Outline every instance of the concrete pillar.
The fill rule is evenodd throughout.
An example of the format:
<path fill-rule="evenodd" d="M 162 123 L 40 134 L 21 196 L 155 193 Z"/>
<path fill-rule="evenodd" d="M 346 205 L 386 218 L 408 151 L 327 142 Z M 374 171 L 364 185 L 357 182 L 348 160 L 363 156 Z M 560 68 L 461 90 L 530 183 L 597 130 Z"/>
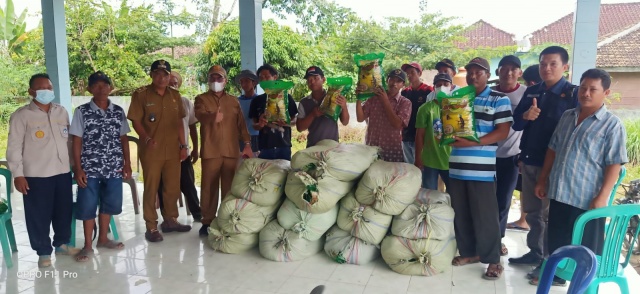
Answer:
<path fill-rule="evenodd" d="M 574 16 L 574 28 L 573 32 L 572 57 L 570 61 L 571 82 L 575 84 L 579 83 L 580 77 L 586 70 L 595 67 L 596 63 L 600 10 L 601 0 L 577 0 Z"/>
<path fill-rule="evenodd" d="M 244 0 L 239 2 L 240 37 L 241 65 L 241 70 L 245 69 L 249 69 L 254 71 L 263 64 L 263 40 L 262 17 L 262 0 Z"/>
<path fill-rule="evenodd" d="M 62 104 L 71 116 L 72 110 L 68 55 L 66 35 L 65 9 L 63 0 L 41 0 L 45 56 L 45 62 L 48 73 L 52 81 L 56 98 L 55 102 Z"/>

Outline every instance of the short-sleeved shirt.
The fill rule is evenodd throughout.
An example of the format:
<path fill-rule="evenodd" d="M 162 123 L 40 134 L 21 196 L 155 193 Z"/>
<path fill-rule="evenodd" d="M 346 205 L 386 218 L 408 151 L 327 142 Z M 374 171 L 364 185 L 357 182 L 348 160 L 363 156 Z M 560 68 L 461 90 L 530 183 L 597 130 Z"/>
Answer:
<path fill-rule="evenodd" d="M 247 125 L 249 134 L 252 136 L 257 136 L 259 135 L 259 131 L 254 129 L 252 126 L 253 126 L 253 121 L 251 116 L 250 115 L 250 107 L 252 103 L 252 101 L 259 95 L 255 95 L 251 97 L 247 97 L 244 95 L 242 95 L 238 97 L 238 98 L 245 120 L 245 124 Z"/>
<path fill-rule="evenodd" d="M 520 152 L 520 143 L 522 132 L 520 131 L 516 131 L 510 128 L 509 133 L 506 139 L 498 142 L 498 148 L 496 154 L 497 158 L 506 158 L 518 155 Z M 516 83 L 516 88 L 511 91 L 504 91 L 498 86 L 492 89 L 496 91 L 503 93 L 510 99 L 511 103 L 512 110 L 516 108 L 520 101 L 527 87 Z"/>
<path fill-rule="evenodd" d="M 424 166 L 434 169 L 443 170 L 449 170 L 449 158 L 451 151 L 451 146 L 440 146 L 439 141 L 443 133 L 442 124 L 440 117 L 441 110 L 438 104 L 433 100 L 426 103 L 419 108 L 417 115 L 415 128 L 420 129 L 425 129 L 424 141 L 421 155 Z"/>
<path fill-rule="evenodd" d="M 70 172 L 71 161 L 70 156 L 69 117 L 65 107 L 55 103 L 51 103 L 48 113 L 44 111 L 32 101 L 30 104 L 19 108 L 10 116 L 10 121 L 6 155 L 10 171 L 14 177 L 50 177 Z"/>
<path fill-rule="evenodd" d="M 323 116 L 316 117 L 308 128 L 307 147 L 311 147 L 316 145 L 320 141 L 327 139 L 339 141 L 338 123 L 328 116 L 322 115 Z M 318 107 L 322 101 L 317 101 L 310 95 L 303 98 L 300 102 L 298 108 L 298 118 L 302 119 L 312 112 L 314 108 Z"/>
<path fill-rule="evenodd" d="M 407 127 L 403 129 L 402 137 L 403 142 L 415 142 L 416 128 L 416 117 L 418 110 L 427 100 L 427 96 L 433 91 L 433 87 L 426 85 L 428 84 L 421 83 L 417 89 L 414 89 L 410 86 L 406 88 L 401 91 L 401 95 L 411 101 L 412 106 L 411 111 L 411 116 Z"/>
<path fill-rule="evenodd" d="M 548 198 L 588 211 L 591 202 L 598 194 L 604 182 L 604 173 L 607 166 L 615 164 L 623 164 L 628 162 L 626 146 L 626 132 L 620 119 L 613 114 L 603 105 L 598 111 L 586 118 L 580 124 L 576 124 L 580 113 L 580 107 L 566 111 L 562 116 L 549 143 L 549 148 L 556 153 L 549 179 Z"/>
<path fill-rule="evenodd" d="M 239 142 L 250 142 L 250 136 L 237 97 L 224 93 L 217 95 L 209 91 L 195 97 L 195 116 L 200 122 L 201 146 L 201 158 L 205 159 L 228 158 L 238 158 L 240 155 L 240 149 Z M 218 107 L 223 115 L 220 123 L 213 120 L 211 114 L 218 111 Z"/>
<path fill-rule="evenodd" d="M 142 160 L 166 160 L 180 158 L 180 141 L 179 124 L 183 118 L 187 115 L 179 92 L 173 88 L 167 87 L 163 96 L 159 95 L 155 90 L 152 84 L 138 89 L 133 92 L 127 118 L 132 121 L 140 121 L 148 136 L 152 138 L 157 144 L 156 149 L 147 148 L 145 143 L 146 138 L 140 138 L 140 156 Z"/>
<path fill-rule="evenodd" d="M 497 143 L 488 145 L 468 147 L 452 147 L 449 163 L 450 177 L 455 179 L 462 180 L 492 182 L 495 180 Z M 513 121 L 511 108 L 511 103 L 508 97 L 501 93 L 493 91 L 487 86 L 480 94 L 476 95 L 474 103 L 474 108 L 476 132 L 479 138 L 480 138 L 494 131 L 496 125 L 503 123 L 510 123 Z"/>
<path fill-rule="evenodd" d="M 192 101 L 185 97 L 182 97 L 182 100 L 185 111 L 188 114 L 182 119 L 183 123 L 184 130 L 185 136 L 185 143 L 190 146 L 189 136 L 190 138 L 189 126 L 190 126 L 198 122 L 198 121 L 195 116 L 195 112 L 194 105 Z M 192 151 L 190 147 L 188 151 Z"/>
<path fill-rule="evenodd" d="M 291 147 L 291 127 L 286 126 L 279 129 L 273 128 L 266 126 L 260 130 L 258 134 L 258 145 L 260 150 L 287 147 Z M 261 94 L 252 100 L 251 103 L 249 113 L 250 123 L 249 127 L 253 130 L 253 119 L 258 120 L 265 111 L 267 102 L 267 94 Z M 298 114 L 296 104 L 291 95 L 288 95 L 288 112 L 291 120 L 295 119 Z"/>
<path fill-rule="evenodd" d="M 391 162 L 404 162 L 404 158 L 402 146 L 402 129 L 397 129 L 392 127 L 382 103 L 378 97 L 372 97 L 363 104 L 363 110 L 365 115 L 368 119 L 368 125 L 365 140 L 366 144 L 370 146 L 379 146 L 381 149 L 381 156 L 383 160 Z M 388 97 L 391 107 L 396 115 L 401 119 L 403 128 L 407 126 L 409 122 L 411 114 L 411 101 L 404 97 L 399 93 L 393 97 Z"/>
<path fill-rule="evenodd" d="M 100 109 L 93 100 L 88 103 L 82 105 L 76 108 L 74 114 L 69 132 L 71 135 L 82 138 L 81 165 L 88 178 L 121 178 L 124 164 L 123 149 L 121 140 L 121 136 L 125 136 L 130 130 L 123 108 L 113 104 L 110 100 L 106 110 Z"/>

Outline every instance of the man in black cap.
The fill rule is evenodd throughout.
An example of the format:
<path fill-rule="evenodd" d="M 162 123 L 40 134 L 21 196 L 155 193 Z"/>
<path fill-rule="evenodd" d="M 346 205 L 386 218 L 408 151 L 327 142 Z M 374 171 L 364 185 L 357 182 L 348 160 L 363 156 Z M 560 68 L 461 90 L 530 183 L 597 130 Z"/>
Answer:
<path fill-rule="evenodd" d="M 243 70 L 236 76 L 235 80 L 236 84 L 240 85 L 243 93 L 238 98 L 249 133 L 251 137 L 251 148 L 256 158 L 259 150 L 258 142 L 259 132 L 252 127 L 253 121 L 250 115 L 250 107 L 254 98 L 255 99 L 258 95 L 256 93 L 256 88 L 258 84 L 258 77 L 252 70 Z M 243 147 L 243 144 L 239 145 Z"/>
<path fill-rule="evenodd" d="M 450 76 L 452 80 L 456 73 L 456 68 L 453 62 L 449 59 L 444 59 L 436 64 L 435 68 L 438 72 L 438 74 L 446 74 Z M 460 88 L 460 87 L 452 83 L 448 86 L 443 86 L 439 89 L 444 92 L 449 93 Z M 430 101 L 436 99 L 437 89 L 433 90 L 427 97 L 427 101 Z M 435 89 L 435 84 L 434 87 Z"/>
<path fill-rule="evenodd" d="M 339 141 L 339 135 L 337 122 L 325 115 L 319 108 L 326 95 L 326 90 L 322 87 L 326 80 L 323 70 L 316 66 L 312 66 L 307 69 L 304 77 L 307 81 L 307 84 L 312 93 L 300 101 L 298 109 L 298 115 L 297 130 L 300 132 L 306 130 L 310 131 L 307 137 L 307 147 L 315 146 L 320 141 L 326 139 L 330 139 L 335 141 Z M 336 100 L 337 105 L 341 106 L 340 121 L 344 126 L 348 125 L 350 118 L 345 97 L 339 96 Z"/>
<path fill-rule="evenodd" d="M 363 106 L 361 99 L 356 101 L 357 122 L 362 122 L 368 120 L 367 132 L 365 139 L 366 144 L 370 146 L 378 146 L 382 148 L 381 155 L 383 160 L 391 162 L 404 162 L 404 156 L 402 146 L 402 130 L 407 127 L 411 114 L 411 101 L 401 95 L 400 91 L 405 85 L 407 78 L 406 74 L 400 69 L 394 69 L 387 74 L 387 92 L 381 86 L 375 90 L 375 96 L 368 99 Z"/>
<path fill-rule="evenodd" d="M 188 147 L 186 140 L 183 118 L 187 115 L 183 105 L 180 93 L 175 89 L 169 86 L 171 69 L 170 63 L 164 60 L 157 60 L 152 63 L 150 73 L 152 84 L 139 88 L 133 92 L 127 118 L 131 121 L 140 141 L 138 145 L 144 176 L 143 213 L 146 224 L 145 238 L 150 242 L 159 242 L 164 240 L 157 228 L 156 194 L 160 186 L 160 180 L 163 179 L 163 201 L 164 207 L 161 211 L 164 220 L 161 226 L 162 232 L 186 232 L 191 230 L 191 226 L 180 224 L 177 220 L 179 215 L 177 203 L 180 193 L 180 184 L 181 162 L 187 158 Z"/>
<path fill-rule="evenodd" d="M 83 222 L 85 242 L 84 247 L 76 257 L 76 261 L 89 261 L 89 256 L 93 253 L 92 238 L 95 224 L 96 212 L 99 206 L 99 230 L 97 248 L 123 249 L 125 244 L 108 239 L 107 234 L 110 222 L 111 216 L 120 214 L 122 210 L 122 181 L 131 177 L 131 168 L 127 135 L 130 130 L 123 108 L 112 103 L 108 98 L 113 88 L 110 78 L 102 72 L 98 71 L 90 76 L 88 80 L 88 90 L 93 96 L 90 102 L 76 108 L 69 132 L 73 137 L 74 176 L 78 186 L 75 217 Z"/>
<path fill-rule="evenodd" d="M 525 85 L 528 87 L 532 86 L 541 82 L 542 82 L 542 79 L 539 72 L 539 64 L 535 64 L 530 66 L 525 69 L 522 75 L 522 79 L 525 81 Z"/>
<path fill-rule="evenodd" d="M 519 148 L 521 133 L 510 129 L 506 139 L 498 142 L 498 148 L 496 152 L 496 194 L 499 212 L 499 217 L 501 233 L 502 238 L 504 238 L 507 226 L 507 221 L 514 189 L 515 189 L 518 177 L 518 168 L 517 163 L 520 150 Z M 520 101 L 524 92 L 527 87 L 519 84 L 518 80 L 522 74 L 520 59 L 513 55 L 509 55 L 502 58 L 499 63 L 497 71 L 499 79 L 499 84 L 492 89 L 507 95 L 511 103 L 511 108 L 515 109 Z M 508 250 L 503 242 L 501 245 L 501 255 L 504 256 L 508 254 Z"/>

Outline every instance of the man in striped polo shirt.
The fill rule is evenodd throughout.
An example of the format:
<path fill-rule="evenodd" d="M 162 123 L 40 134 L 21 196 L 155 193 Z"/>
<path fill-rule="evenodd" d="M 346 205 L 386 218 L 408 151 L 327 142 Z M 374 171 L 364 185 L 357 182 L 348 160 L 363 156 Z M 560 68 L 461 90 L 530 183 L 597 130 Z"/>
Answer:
<path fill-rule="evenodd" d="M 460 256 L 454 257 L 452 264 L 457 266 L 480 262 L 490 264 L 482 278 L 492 280 L 499 279 L 504 269 L 500 259 L 501 237 L 498 219 L 498 207 L 495 197 L 496 190 L 495 181 L 497 142 L 503 140 L 507 137 L 512 121 L 511 102 L 505 94 L 493 91 L 487 86 L 490 73 L 490 67 L 488 61 L 482 58 L 476 57 L 465 66 L 467 73 L 466 80 L 468 84 L 475 87 L 476 95 L 474 106 L 476 133 L 480 139 L 479 143 L 458 137 L 454 143 L 449 161 L 450 177 L 448 189 L 452 199 L 452 205 L 455 212 L 454 224 L 457 244 Z"/>

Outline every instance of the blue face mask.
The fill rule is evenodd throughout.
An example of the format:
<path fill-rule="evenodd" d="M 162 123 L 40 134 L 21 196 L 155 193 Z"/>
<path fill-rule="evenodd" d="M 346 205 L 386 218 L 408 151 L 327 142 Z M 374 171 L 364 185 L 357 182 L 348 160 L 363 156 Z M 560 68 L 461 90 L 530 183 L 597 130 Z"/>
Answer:
<path fill-rule="evenodd" d="M 46 105 L 52 102 L 55 98 L 55 96 L 54 91 L 46 89 L 42 90 L 36 90 L 36 96 L 35 98 L 38 102 Z"/>

